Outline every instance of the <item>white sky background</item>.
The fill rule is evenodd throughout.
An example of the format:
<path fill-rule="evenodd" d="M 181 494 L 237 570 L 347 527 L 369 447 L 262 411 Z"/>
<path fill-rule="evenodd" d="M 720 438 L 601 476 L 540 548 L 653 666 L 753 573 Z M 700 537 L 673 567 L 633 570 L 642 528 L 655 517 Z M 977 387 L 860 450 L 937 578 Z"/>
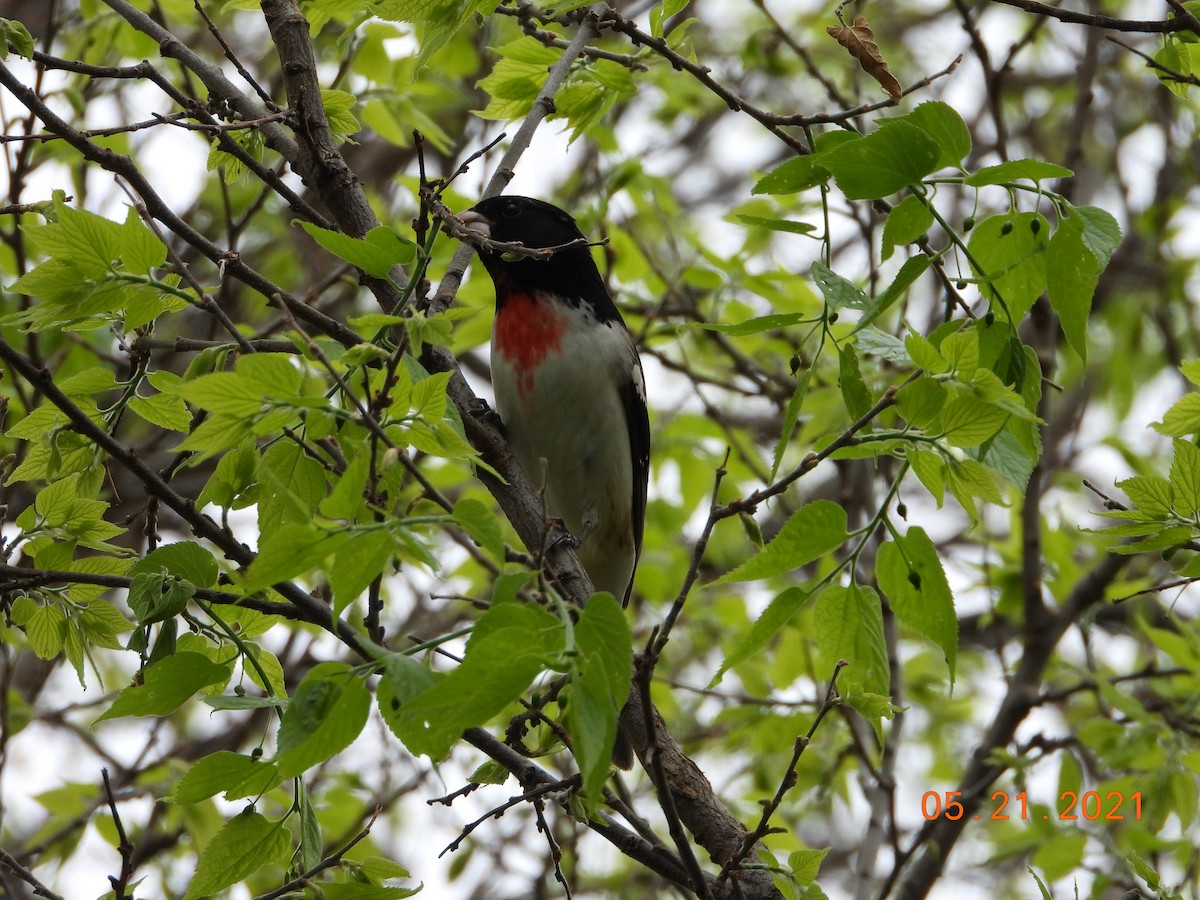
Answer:
<path fill-rule="evenodd" d="M 454 899 L 462 888 L 446 879 L 451 858 L 436 859 L 436 853 L 458 835 L 462 826 L 519 790 L 511 783 L 458 800 L 452 808 L 426 806 L 423 800 L 441 793 L 434 787 L 405 801 L 404 823 L 391 842 L 395 857 L 426 885 L 422 896 Z M 42 809 L 31 797 L 66 780 L 98 781 L 102 761 L 42 726 L 31 726 L 9 741 L 10 758 L 0 785 L 11 829 L 21 833 L 43 818 Z M 188 206 L 206 177 L 206 148 L 196 135 L 163 126 L 134 136 L 140 160 L 149 168 L 169 167 L 171 178 L 152 178 L 168 202 L 178 208 Z M 540 195 L 572 169 L 574 155 L 583 153 L 583 140 L 571 148 L 559 123 L 541 127 L 507 192 Z M 118 872 L 117 852 L 90 826 L 79 851 L 58 874 L 43 868 L 37 873 L 67 898 L 100 896 L 107 888 L 106 874 Z M 975 873 L 983 848 L 970 829 L 951 857 L 950 872 L 930 895 L 947 900 L 993 897 L 992 888 Z M 751 176 L 776 150 L 756 126 L 741 118 L 712 136 L 723 148 L 719 156 Z M 1128 441 L 1161 448 L 1162 440 L 1148 428 L 1179 395 L 1179 381 L 1167 372 L 1121 427 Z M 406 753 L 375 719 L 337 764 L 358 770 L 366 780 L 374 778 L 382 760 Z M 1122 143 L 1135 198 L 1149 201 L 1153 185 L 1136 174 L 1154 172 L 1163 152 L 1158 133 L 1149 130 Z M 903 108 L 938 95 L 960 109 L 978 107 L 979 72 L 969 54 L 957 75 L 906 101 Z M 674 171 L 667 163 L 672 152 L 628 122 L 619 134 L 623 153 L 640 156 L 648 171 Z M 1082 469 L 1102 490 L 1129 473 L 1118 455 L 1095 440 L 1081 456 Z M 927 52 L 915 54 L 930 61 L 930 72 L 942 67 L 959 51 L 969 52 L 966 34 L 954 27 L 929 31 Z M 126 199 L 107 172 L 91 170 L 89 209 L 120 218 Z M 146 722 L 106 724 L 105 744 L 130 761 L 144 746 Z M 954 786 L 924 784 L 900 776 L 897 809 L 903 827 L 920 825 L 920 796 L 927 790 L 945 790 Z M 1002 695 L 1003 682 L 998 670 L 990 678 L 959 683 L 955 691 L 981 695 L 976 707 L 980 725 L 988 719 Z M 460 786 L 483 757 L 473 750 L 459 748 L 439 770 L 448 791 Z M 983 598 L 968 589 L 975 575 L 965 564 L 951 562 L 947 567 L 961 612 L 977 611 Z M 64 665 L 53 674 L 46 696 L 62 703 L 81 700 L 73 671 Z M 1057 763 L 1039 768 L 1029 787 L 1030 802 L 1051 802 L 1056 791 Z M 682 386 L 649 360 L 647 371 L 652 398 L 679 397 Z M 868 809 L 861 797 L 846 813 L 839 837 L 852 842 L 866 825 Z M 527 829 L 514 836 L 529 851 L 527 873 L 540 872 L 545 845 Z M 57 184 L 50 169 L 40 169 L 26 191 L 26 200 L 44 199 Z M 1091 510 L 1077 498 L 1053 495 L 1066 520 L 1084 523 Z M 114 123 L 120 112 L 105 99 L 87 109 L 90 128 Z M 1043 713 L 1029 717 L 1019 735 L 1062 730 L 1056 719 Z M 1114 427 L 1102 411 L 1092 411 L 1083 427 L 1083 437 L 1103 435 Z M 714 209 L 705 231 L 717 243 L 736 227 L 720 220 L 723 210 Z M 616 853 L 601 840 L 589 837 L 584 858 L 600 862 Z M 1114 658 L 1131 652 L 1121 641 L 1096 634 L 1098 649 Z M 127 822 L 145 821 L 150 802 L 141 800 L 121 806 Z M 163 889 L 146 884 L 145 895 L 181 893 L 191 873 L 181 870 L 175 883 Z M 458 187 L 481 186 L 490 171 L 487 162 L 476 164 Z M 910 748 L 898 771 L 923 771 L 922 748 Z M 483 854 L 469 865 L 463 885 L 488 876 Z M 516 820 L 512 816 L 481 825 L 481 832 L 508 833 Z M 807 269 L 812 243 L 797 239 L 796 263 Z M 1200 243 L 1200 225 L 1180 232 L 1180 242 Z M 1077 633 L 1069 633 L 1064 644 L 1083 661 Z M 824 885 L 834 900 L 850 896 L 827 878 Z M 495 884 L 495 896 L 522 887 L 516 879 L 512 885 Z M 112 741 L 108 730 L 127 729 L 128 741 Z M 724 773 L 701 761 L 719 786 Z M 374 831 L 383 844 L 389 825 L 381 821 Z M 18 106 L 11 96 L 1 98 L 8 115 Z M 911 492 L 910 509 L 929 504 Z M 96 700 L 100 694 L 93 683 L 83 701 Z M 741 4 L 728 3 L 728 15 L 741 15 Z M 706 5 L 707 24 L 721 9 Z M 993 48 L 1009 44 L 988 32 Z M 154 89 L 146 88 L 158 109 L 162 102 Z M 222 713 L 215 713 L 211 727 L 220 728 Z M 235 899 L 249 895 L 239 888 L 228 895 Z M 9 65 L 22 75 L 21 63 L 10 58 Z M 250 28 L 257 17 L 248 13 L 242 17 Z M 803 797 L 790 797 L 786 805 L 803 804 Z M 1196 253 L 1196 246 L 1180 246 L 1180 252 Z M 1055 886 L 1068 893 L 1069 880 Z M 1081 872 L 1081 891 L 1090 880 Z M 885 850 L 880 862 L 891 864 Z M 993 26 L 1003 17 L 990 15 Z M 1009 21 L 1024 21 L 1015 12 Z M 245 804 L 230 804 L 231 812 Z"/>

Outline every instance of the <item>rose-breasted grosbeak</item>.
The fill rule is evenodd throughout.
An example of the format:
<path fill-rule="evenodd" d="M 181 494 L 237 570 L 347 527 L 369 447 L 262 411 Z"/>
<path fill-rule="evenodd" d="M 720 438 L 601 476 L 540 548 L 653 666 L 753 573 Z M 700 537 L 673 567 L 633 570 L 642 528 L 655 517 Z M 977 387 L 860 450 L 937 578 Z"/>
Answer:
<path fill-rule="evenodd" d="M 530 249 L 563 247 L 544 259 L 481 249 L 480 258 L 495 284 L 496 312 L 491 345 L 491 369 L 497 409 L 518 460 L 535 485 L 544 485 L 547 515 L 560 518 L 579 543 L 577 555 L 597 590 L 607 591 L 627 604 L 641 547 L 646 504 L 650 439 L 643 373 L 635 344 L 608 292 L 576 223 L 567 213 L 548 203 L 518 195 L 486 199 L 458 217 L 472 229 L 497 242 L 518 242 Z"/>

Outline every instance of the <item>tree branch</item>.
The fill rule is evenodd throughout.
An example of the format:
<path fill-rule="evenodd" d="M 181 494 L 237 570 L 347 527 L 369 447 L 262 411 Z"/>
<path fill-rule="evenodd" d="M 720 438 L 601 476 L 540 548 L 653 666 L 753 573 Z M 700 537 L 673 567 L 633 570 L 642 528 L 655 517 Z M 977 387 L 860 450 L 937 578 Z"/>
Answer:
<path fill-rule="evenodd" d="M 1078 24 L 1108 30 L 1160 34 L 1187 30 L 1191 27 L 1188 22 L 1180 18 L 1161 20 L 1130 20 L 1111 17 L 1106 15 L 1081 13 L 1053 6 L 1034 0 L 991 0 L 991 2 L 1017 8 L 1035 14 L 1049 17 L 1070 24 Z"/>

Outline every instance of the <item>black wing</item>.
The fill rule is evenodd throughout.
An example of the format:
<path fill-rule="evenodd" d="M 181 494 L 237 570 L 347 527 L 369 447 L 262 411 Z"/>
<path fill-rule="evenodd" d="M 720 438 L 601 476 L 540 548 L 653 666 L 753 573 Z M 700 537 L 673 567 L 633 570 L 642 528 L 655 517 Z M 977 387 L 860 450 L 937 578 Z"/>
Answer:
<path fill-rule="evenodd" d="M 635 349 L 633 349 L 633 365 L 630 371 L 631 377 L 621 386 L 621 400 L 624 408 L 630 443 L 632 470 L 632 499 L 631 514 L 635 551 L 635 569 L 641 553 L 647 501 L 650 447 L 650 432 L 644 378 L 640 361 Z M 627 605 L 632 587 L 632 577 L 622 602 Z"/>

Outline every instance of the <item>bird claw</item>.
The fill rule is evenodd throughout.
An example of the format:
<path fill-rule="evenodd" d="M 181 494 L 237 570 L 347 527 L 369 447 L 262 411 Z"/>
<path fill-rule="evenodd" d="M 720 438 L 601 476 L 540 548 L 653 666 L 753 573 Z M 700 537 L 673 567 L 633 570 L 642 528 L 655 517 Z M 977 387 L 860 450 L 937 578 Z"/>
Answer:
<path fill-rule="evenodd" d="M 486 400 L 479 398 L 474 398 L 468 405 L 468 413 L 478 421 L 493 428 L 506 436 L 506 429 L 503 421 L 495 410 L 490 407 Z"/>
<path fill-rule="evenodd" d="M 547 546 L 554 549 L 565 547 L 576 551 L 581 545 L 581 541 L 568 530 L 563 519 L 549 516 L 546 520 L 547 528 Z"/>

